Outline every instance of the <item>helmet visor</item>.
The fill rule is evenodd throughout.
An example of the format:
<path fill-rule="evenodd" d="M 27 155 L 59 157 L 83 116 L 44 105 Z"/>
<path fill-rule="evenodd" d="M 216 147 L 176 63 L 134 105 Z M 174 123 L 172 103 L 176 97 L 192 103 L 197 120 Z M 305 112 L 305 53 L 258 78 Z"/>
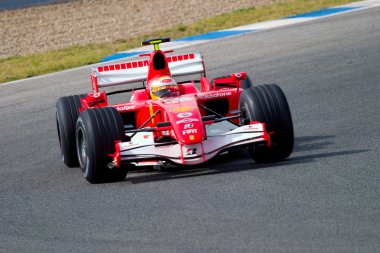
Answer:
<path fill-rule="evenodd" d="M 167 85 L 165 86 L 161 86 L 152 88 L 152 93 L 154 96 L 159 98 L 168 97 L 175 95 L 178 91 L 177 87 L 174 85 Z"/>

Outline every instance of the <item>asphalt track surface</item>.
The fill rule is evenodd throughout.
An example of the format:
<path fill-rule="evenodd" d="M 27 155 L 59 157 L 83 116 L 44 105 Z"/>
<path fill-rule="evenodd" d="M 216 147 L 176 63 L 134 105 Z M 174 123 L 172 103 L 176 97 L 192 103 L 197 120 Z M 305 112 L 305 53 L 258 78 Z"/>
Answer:
<path fill-rule="evenodd" d="M 254 83 L 278 83 L 287 95 L 293 116 L 295 131 L 295 149 L 290 159 L 280 163 L 268 165 L 257 165 L 243 153 L 232 156 L 226 155 L 205 168 L 131 173 L 124 182 L 98 185 L 91 185 L 85 181 L 79 169 L 67 169 L 60 160 L 54 120 L 55 101 L 60 96 L 89 91 L 89 68 L 78 69 L 0 86 L 0 252 L 380 252 L 380 99 L 380 7 L 312 22 L 240 36 L 180 50 L 181 52 L 202 51 L 205 56 L 206 66 L 210 77 L 237 71 L 254 72 Z"/>

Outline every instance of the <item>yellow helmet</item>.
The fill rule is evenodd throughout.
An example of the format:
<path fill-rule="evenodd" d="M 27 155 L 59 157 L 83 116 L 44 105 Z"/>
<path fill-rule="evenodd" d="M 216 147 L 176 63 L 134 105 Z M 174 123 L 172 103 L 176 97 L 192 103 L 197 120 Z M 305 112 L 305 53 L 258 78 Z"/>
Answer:
<path fill-rule="evenodd" d="M 174 96 L 179 94 L 179 89 L 177 84 L 175 80 L 169 76 L 164 76 L 153 79 L 150 84 L 150 95 L 152 99 L 156 99 L 165 97 L 169 97 Z"/>

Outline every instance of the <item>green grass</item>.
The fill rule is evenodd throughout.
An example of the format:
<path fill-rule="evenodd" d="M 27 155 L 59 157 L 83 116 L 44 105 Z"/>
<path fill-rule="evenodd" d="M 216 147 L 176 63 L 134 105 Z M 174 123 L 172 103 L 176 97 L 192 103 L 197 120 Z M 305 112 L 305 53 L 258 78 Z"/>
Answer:
<path fill-rule="evenodd" d="M 26 78 L 80 66 L 96 63 L 105 57 L 116 52 L 125 50 L 140 46 L 140 40 L 155 37 L 170 37 L 173 39 L 232 27 L 280 18 L 292 15 L 348 3 L 356 0 L 288 0 L 279 3 L 237 10 L 230 13 L 201 20 L 189 25 L 180 24 L 173 27 L 162 30 L 144 34 L 132 39 L 126 40 L 117 40 L 111 43 L 94 44 L 90 44 L 82 46 L 74 46 L 59 50 L 43 53 L 33 54 L 25 56 L 16 56 L 0 59 L 0 83 Z"/>

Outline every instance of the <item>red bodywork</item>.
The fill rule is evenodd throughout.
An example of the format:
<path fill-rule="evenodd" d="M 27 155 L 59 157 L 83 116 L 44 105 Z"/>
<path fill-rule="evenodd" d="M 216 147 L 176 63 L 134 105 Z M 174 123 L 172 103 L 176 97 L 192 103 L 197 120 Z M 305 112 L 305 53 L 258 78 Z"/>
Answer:
<path fill-rule="evenodd" d="M 188 145 L 200 143 L 206 139 L 206 134 L 205 125 L 214 123 L 213 117 L 201 119 L 202 117 L 213 114 L 204 109 L 203 105 L 213 110 L 224 117 L 232 116 L 231 111 L 238 109 L 239 99 L 240 95 L 243 90 L 240 87 L 242 81 L 246 79 L 246 73 L 242 72 L 238 73 L 234 73 L 228 76 L 217 78 L 211 81 L 205 78 L 205 70 L 199 80 L 183 82 L 179 84 L 180 95 L 173 97 L 162 99 L 151 99 L 149 93 L 151 81 L 156 78 L 162 76 L 172 76 L 168 63 L 173 62 L 190 59 L 195 54 L 187 54 L 167 57 L 164 53 L 172 53 L 159 50 L 155 50 L 149 54 L 139 55 L 142 57 L 150 57 L 147 59 L 98 67 L 97 68 L 98 73 L 109 71 L 134 69 L 148 66 L 148 72 L 146 78 L 146 85 L 145 89 L 133 90 L 131 100 L 124 103 L 113 105 L 108 104 L 106 92 L 100 92 L 96 74 L 91 75 L 93 93 L 87 95 L 87 97 L 81 99 L 81 106 L 80 111 L 92 108 L 106 107 L 107 106 L 116 108 L 121 115 L 126 125 L 132 125 L 133 129 L 146 128 L 154 128 L 153 134 L 155 142 L 160 140 L 164 136 L 177 142 L 181 145 Z M 113 156 L 115 165 L 118 165 L 120 161 L 120 152 L 116 152 Z M 239 118 L 233 118 L 232 122 L 239 124 Z M 267 143 L 270 143 L 269 136 Z"/>
<path fill-rule="evenodd" d="M 157 50 L 150 53 L 150 59 L 154 59 L 155 54 L 161 54 L 165 62 L 164 68 L 158 70 L 154 68 L 154 61 L 139 61 L 128 63 L 111 65 L 108 67 L 99 67 L 101 71 L 105 69 L 115 70 L 147 64 L 149 64 L 149 70 L 147 78 L 147 85 L 145 90 L 137 90 L 132 92 L 132 96 L 129 102 L 113 105 L 109 105 L 105 92 L 99 92 L 96 77 L 91 76 L 92 85 L 94 93 L 88 94 L 87 97 L 81 99 L 82 106 L 79 111 L 88 109 L 109 106 L 116 108 L 121 114 L 130 113 L 134 113 L 135 128 L 139 128 L 145 122 L 158 110 L 161 111 L 144 126 L 147 127 L 156 127 L 157 122 L 170 122 L 173 124 L 169 127 L 161 128 L 155 133 L 158 138 L 161 134 L 162 130 L 166 131 L 169 130 L 171 136 L 181 143 L 186 144 L 198 143 L 205 138 L 204 124 L 212 124 L 214 121 L 202 122 L 202 117 L 207 115 L 205 109 L 199 107 L 198 104 L 205 105 L 207 101 L 223 101 L 228 107 L 223 110 L 227 112 L 222 116 L 231 116 L 230 111 L 238 109 L 239 98 L 242 91 L 240 88 L 240 82 L 246 78 L 245 72 L 231 74 L 231 76 L 214 79 L 212 83 L 206 78 L 202 76 L 199 81 L 200 91 L 196 86 L 194 81 L 179 84 L 180 93 L 180 97 L 174 97 L 163 99 L 150 99 L 149 93 L 151 80 L 160 76 L 171 76 L 168 64 L 168 59 L 172 61 L 178 58 L 166 58 L 164 52 Z M 189 130 L 184 127 L 191 123 L 194 126 Z M 190 57 L 191 54 L 179 57 Z M 191 122 L 187 123 L 190 118 Z M 238 123 L 237 119 L 233 120 Z"/>

